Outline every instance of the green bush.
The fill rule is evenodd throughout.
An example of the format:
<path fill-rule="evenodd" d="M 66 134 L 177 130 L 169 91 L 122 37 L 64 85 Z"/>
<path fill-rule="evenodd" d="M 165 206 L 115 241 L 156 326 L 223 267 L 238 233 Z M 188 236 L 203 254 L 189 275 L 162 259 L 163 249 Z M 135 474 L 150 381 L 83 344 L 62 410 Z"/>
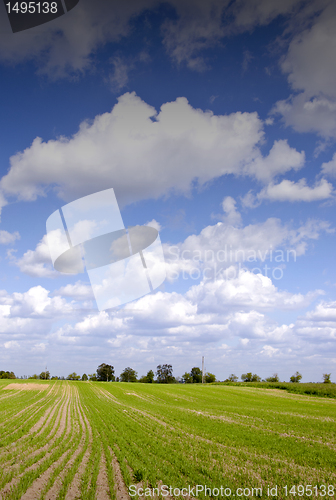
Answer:
<path fill-rule="evenodd" d="M 328 384 L 320 383 L 302 383 L 280 382 L 276 383 L 266 382 L 247 382 L 249 383 L 241 382 L 234 382 L 226 381 L 224 382 L 215 382 L 214 386 L 215 385 L 226 385 L 238 387 L 254 387 L 264 389 L 279 389 L 287 391 L 291 393 L 312 395 L 322 397 L 336 398 L 336 384 L 332 383 Z"/>

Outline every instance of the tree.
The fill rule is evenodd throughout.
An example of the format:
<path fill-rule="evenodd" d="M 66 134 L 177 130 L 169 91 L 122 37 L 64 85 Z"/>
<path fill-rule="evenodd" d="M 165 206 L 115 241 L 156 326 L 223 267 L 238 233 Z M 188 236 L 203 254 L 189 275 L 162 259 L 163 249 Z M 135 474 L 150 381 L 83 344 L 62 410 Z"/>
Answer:
<path fill-rule="evenodd" d="M 193 383 L 192 377 L 190 373 L 189 372 L 185 372 L 183 376 L 182 374 L 182 379 L 184 383 Z"/>
<path fill-rule="evenodd" d="M 238 380 L 238 376 L 234 375 L 236 374 L 231 374 L 228 378 L 227 380 L 231 382 L 237 382 Z"/>
<path fill-rule="evenodd" d="M 100 381 L 113 381 L 115 380 L 114 371 L 114 366 L 110 365 L 104 363 L 100 365 L 99 365 L 97 369 L 97 380 Z"/>
<path fill-rule="evenodd" d="M 124 371 L 120 374 L 120 378 L 119 376 L 121 382 L 136 382 L 137 380 L 138 373 L 133 369 L 130 367 L 128 367 L 124 369 Z"/>
<path fill-rule="evenodd" d="M 153 370 L 149 370 L 147 373 L 146 377 L 147 379 L 147 383 L 153 383 L 154 381 L 154 374 Z"/>
<path fill-rule="evenodd" d="M 200 368 L 198 367 L 193 367 L 190 372 L 192 379 L 193 383 L 202 383 L 202 372 Z"/>
<path fill-rule="evenodd" d="M 206 383 L 212 383 L 216 381 L 216 376 L 214 374 L 210 373 L 206 373 L 205 378 Z"/>
<path fill-rule="evenodd" d="M 29 379 L 39 379 L 39 376 L 36 374 L 29 376 Z"/>
<path fill-rule="evenodd" d="M 140 378 L 139 381 L 141 383 L 153 383 L 154 379 L 154 372 L 152 370 L 148 370 L 146 377 L 145 375 Z"/>
<path fill-rule="evenodd" d="M 82 376 L 81 380 L 83 381 L 87 381 L 88 379 L 88 377 L 86 373 L 85 372 Z"/>
<path fill-rule="evenodd" d="M 175 381 L 175 377 L 174 379 L 172 365 L 168 364 L 163 364 L 165 365 L 158 365 L 157 368 L 156 374 L 158 383 L 174 383 Z"/>
<path fill-rule="evenodd" d="M 52 375 L 51 380 L 58 380 L 59 379 L 58 376 L 53 376 Z"/>
<path fill-rule="evenodd" d="M 261 378 L 256 374 L 252 374 L 252 372 L 247 372 L 249 373 L 243 374 L 241 376 L 242 381 L 247 382 L 260 382 Z"/>
<path fill-rule="evenodd" d="M 295 383 L 299 383 L 302 378 L 302 375 L 297 371 L 294 375 L 290 377 L 290 382 Z"/>
<path fill-rule="evenodd" d="M 267 378 L 266 377 L 266 382 L 279 382 L 279 377 L 277 373 L 274 373 L 273 375 Z"/>
<path fill-rule="evenodd" d="M 330 376 L 331 378 L 331 373 L 327 374 L 328 373 L 324 374 L 323 375 L 323 383 L 327 384 L 330 383 L 331 383 Z"/>
<path fill-rule="evenodd" d="M 241 376 L 241 380 L 244 382 L 251 382 L 252 380 L 252 372 L 247 372 L 249 373 L 243 374 Z"/>
<path fill-rule="evenodd" d="M 39 376 L 39 379 L 44 380 L 50 380 L 50 373 L 47 369 L 46 371 L 41 372 Z"/>
<path fill-rule="evenodd" d="M 76 375 L 78 374 L 76 372 L 72 372 L 74 373 L 69 374 L 67 378 L 67 380 L 78 380 L 80 379 L 80 375 Z"/>
<path fill-rule="evenodd" d="M 90 381 L 97 381 L 97 377 L 95 373 L 91 374 L 88 375 Z"/>
<path fill-rule="evenodd" d="M 14 373 L 13 372 L 5 371 L 0 371 L 0 379 L 16 379 L 16 377 Z"/>

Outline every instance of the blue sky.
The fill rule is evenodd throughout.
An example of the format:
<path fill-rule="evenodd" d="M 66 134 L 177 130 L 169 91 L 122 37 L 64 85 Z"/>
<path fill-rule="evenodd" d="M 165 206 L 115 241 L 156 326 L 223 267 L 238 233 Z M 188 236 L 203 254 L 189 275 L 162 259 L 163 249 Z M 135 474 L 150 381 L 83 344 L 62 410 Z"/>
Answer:
<path fill-rule="evenodd" d="M 74 10 L 41 28 L 0 37 L 1 104 L 0 123 L 1 280 L 0 307 L 0 369 L 13 370 L 18 376 L 41 372 L 46 364 L 52 374 L 65 376 L 74 371 L 92 373 L 102 361 L 115 365 L 117 375 L 128 365 L 141 375 L 163 363 L 172 363 L 176 377 L 199 365 L 204 354 L 207 369 L 223 381 L 231 373 L 257 372 L 262 378 L 276 373 L 285 381 L 298 369 L 306 381 L 321 381 L 323 373 L 336 372 L 336 294 L 335 247 L 336 103 L 335 36 L 336 6 L 331 0 L 288 1 L 252 0 L 171 1 L 146 0 L 125 2 L 81 0 Z M 86 273 L 74 277 L 58 273 L 52 268 L 44 224 L 51 213 L 70 201 L 106 188 L 114 188 L 125 225 L 149 224 L 159 229 L 166 259 L 167 281 L 157 290 L 128 307 L 98 312 Z"/>

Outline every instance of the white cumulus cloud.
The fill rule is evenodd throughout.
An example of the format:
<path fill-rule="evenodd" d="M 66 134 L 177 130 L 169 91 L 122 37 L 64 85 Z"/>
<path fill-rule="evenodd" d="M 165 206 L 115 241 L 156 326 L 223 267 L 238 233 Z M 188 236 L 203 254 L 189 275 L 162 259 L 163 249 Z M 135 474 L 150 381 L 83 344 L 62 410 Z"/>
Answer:
<path fill-rule="evenodd" d="M 312 300 L 323 292 L 320 290 L 303 295 L 278 290 L 269 277 L 244 270 L 238 272 L 232 273 L 228 272 L 228 276 L 232 275 L 231 279 L 221 279 L 214 281 L 202 282 L 198 285 L 193 286 L 187 293 L 186 297 L 198 305 L 198 312 L 215 312 L 219 313 L 228 310 L 245 307 L 257 310 L 262 309 L 299 309 L 308 306 Z"/>
<path fill-rule="evenodd" d="M 329 1 L 312 2 L 311 11 L 307 10 L 307 16 L 305 22 L 298 23 L 299 28 L 302 24 L 306 27 L 293 37 L 289 45 L 288 51 L 281 61 L 282 71 L 288 75 L 288 80 L 294 91 L 298 92 L 287 99 L 278 102 L 272 112 L 281 114 L 286 124 L 301 132 L 314 132 L 326 138 L 336 136 L 336 68 L 334 63 L 336 55 L 336 34 L 335 30 L 336 14 L 336 2 Z"/>
<path fill-rule="evenodd" d="M 259 268 L 265 264 L 278 267 L 294 260 L 305 253 L 310 240 L 316 240 L 324 233 L 330 233 L 334 231 L 328 222 L 321 220 L 308 219 L 305 223 L 296 228 L 289 224 L 283 224 L 278 218 L 270 218 L 263 222 L 240 227 L 220 222 L 206 227 L 198 234 L 192 234 L 183 241 L 175 245 L 163 244 L 166 262 L 168 280 L 173 282 L 179 278 L 190 279 L 198 279 L 203 276 L 208 279 L 213 279 L 217 276 L 221 277 L 224 270 L 240 263 Z"/>
<path fill-rule="evenodd" d="M 46 278 L 56 278 L 59 274 L 54 270 L 52 266 L 50 253 L 46 234 L 42 239 L 37 245 L 35 250 L 27 250 L 21 258 L 16 258 L 13 253 L 9 253 L 10 261 L 14 264 L 19 267 L 20 271 L 28 275 L 33 277 Z"/>
<path fill-rule="evenodd" d="M 336 154 L 335 152 L 332 158 L 329 162 L 324 162 L 321 167 L 321 169 L 322 173 L 328 176 L 335 177 L 336 175 Z"/>
<path fill-rule="evenodd" d="M 53 295 L 56 296 L 72 298 L 79 301 L 81 300 L 94 299 L 91 285 L 88 285 L 79 281 L 74 284 L 68 284 L 53 292 Z"/>
<path fill-rule="evenodd" d="M 20 239 L 20 235 L 18 232 L 10 233 L 8 231 L 2 230 L 0 232 L 0 244 L 2 244 L 6 245 L 14 243 L 16 240 Z"/>
<path fill-rule="evenodd" d="M 254 175 L 259 180 L 266 182 L 278 175 L 286 172 L 292 169 L 296 171 L 304 166 L 305 154 L 303 151 L 299 152 L 289 146 L 286 140 L 278 140 L 280 141 L 275 141 L 269 153 L 266 157 L 258 156 L 246 167 L 246 170 L 249 175 Z"/>
<path fill-rule="evenodd" d="M 258 201 L 266 200 L 288 202 L 309 202 L 318 201 L 330 198 L 333 193 L 333 186 L 325 179 L 318 180 L 312 188 L 308 186 L 305 179 L 301 179 L 297 182 L 288 180 L 284 180 L 277 184 L 270 183 L 270 184 L 261 190 L 261 192 L 256 195 Z"/>
<path fill-rule="evenodd" d="M 56 185 L 59 196 L 68 200 L 101 190 L 113 185 L 119 202 L 125 204 L 148 198 L 158 198 L 171 192 L 189 193 L 195 179 L 201 185 L 224 174 L 246 174 L 248 164 L 260 155 L 257 145 L 263 137 L 262 124 L 256 113 L 233 113 L 229 115 L 216 116 L 211 112 L 194 109 L 184 97 L 162 105 L 159 113 L 133 93 L 128 93 L 119 98 L 111 112 L 96 117 L 92 123 L 83 122 L 74 137 L 43 142 L 39 137 L 26 150 L 10 158 L 11 168 L 1 181 L 0 187 L 7 196 L 11 195 L 23 200 L 34 200 L 45 192 L 47 185 Z"/>

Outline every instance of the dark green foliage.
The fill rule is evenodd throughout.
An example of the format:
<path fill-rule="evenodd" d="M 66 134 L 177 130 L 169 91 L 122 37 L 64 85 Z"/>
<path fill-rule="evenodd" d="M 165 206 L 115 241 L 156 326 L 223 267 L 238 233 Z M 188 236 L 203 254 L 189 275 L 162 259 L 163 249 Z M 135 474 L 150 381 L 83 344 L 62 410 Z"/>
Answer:
<path fill-rule="evenodd" d="M 331 382 L 330 377 L 331 377 L 331 373 L 327 374 L 328 373 L 324 374 L 323 375 L 323 383 L 328 384 L 332 383 Z"/>
<path fill-rule="evenodd" d="M 273 375 L 267 378 L 266 377 L 266 382 L 280 382 L 279 377 L 277 373 L 274 373 Z"/>
<path fill-rule="evenodd" d="M 99 365 L 97 369 L 97 373 L 96 380 L 99 381 L 113 381 L 115 380 L 114 371 L 114 366 L 110 365 L 104 363 L 100 365 Z M 92 380 L 94 379 L 89 379 Z"/>
<path fill-rule="evenodd" d="M 297 371 L 294 375 L 290 377 L 290 382 L 293 383 L 299 383 L 302 378 L 302 375 Z"/>
<path fill-rule="evenodd" d="M 46 371 L 41 372 L 39 376 L 39 379 L 44 380 L 50 380 L 50 373 L 47 369 Z"/>
<path fill-rule="evenodd" d="M 136 371 L 130 367 L 128 367 L 124 369 L 124 370 L 120 375 L 120 381 L 123 382 L 136 382 L 137 380 L 137 375 L 138 375 Z"/>
<path fill-rule="evenodd" d="M 193 367 L 190 372 L 192 379 L 193 383 L 202 383 L 202 372 L 200 368 L 198 367 Z"/>
<path fill-rule="evenodd" d="M 332 383 L 331 384 L 317 383 L 299 383 L 281 382 L 275 383 L 263 382 L 255 383 L 251 382 L 247 383 L 241 382 L 235 382 L 226 381 L 224 382 L 216 382 L 215 385 L 229 385 L 237 387 L 254 387 L 262 389 L 279 389 L 287 391 L 291 393 L 311 395 L 322 397 L 328 397 L 336 399 L 336 384 Z"/>
<path fill-rule="evenodd" d="M 82 381 L 87 381 L 88 379 L 88 377 L 86 373 L 85 372 L 82 376 L 82 380 L 81 378 Z"/>
<path fill-rule="evenodd" d="M 165 365 L 158 365 L 156 374 L 158 383 L 174 383 L 175 381 L 175 377 L 174 379 L 172 365 L 168 364 L 163 364 Z"/>
<path fill-rule="evenodd" d="M 77 375 L 76 372 L 72 372 L 74 373 L 69 374 L 67 378 L 67 380 L 80 380 L 80 375 Z"/>
<path fill-rule="evenodd" d="M 146 377 L 147 379 L 147 383 L 153 383 L 154 379 L 154 374 L 153 370 L 149 370 L 147 373 Z"/>
<path fill-rule="evenodd" d="M 154 372 L 151 370 L 149 370 L 146 376 L 142 376 L 139 380 L 140 383 L 153 383 L 154 379 Z"/>
<path fill-rule="evenodd" d="M 252 374 L 252 372 L 249 372 L 245 374 L 240 375 L 243 382 L 260 382 L 261 380 L 261 378 L 256 374 Z"/>
<path fill-rule="evenodd" d="M 216 376 L 214 374 L 210 373 L 206 373 L 205 378 L 205 382 L 208 383 L 214 383 L 216 380 Z"/>
<path fill-rule="evenodd" d="M 133 476 L 134 474 L 134 478 L 136 482 L 141 482 L 144 478 L 144 473 L 141 469 L 137 469 L 136 471 L 135 469 Z"/>
<path fill-rule="evenodd" d="M 183 376 L 182 374 L 182 379 L 184 383 L 193 383 L 192 375 L 188 372 L 185 372 Z"/>
<path fill-rule="evenodd" d="M 0 371 L 0 379 L 16 379 L 16 377 L 14 373 L 13 372 L 5 371 Z"/>

